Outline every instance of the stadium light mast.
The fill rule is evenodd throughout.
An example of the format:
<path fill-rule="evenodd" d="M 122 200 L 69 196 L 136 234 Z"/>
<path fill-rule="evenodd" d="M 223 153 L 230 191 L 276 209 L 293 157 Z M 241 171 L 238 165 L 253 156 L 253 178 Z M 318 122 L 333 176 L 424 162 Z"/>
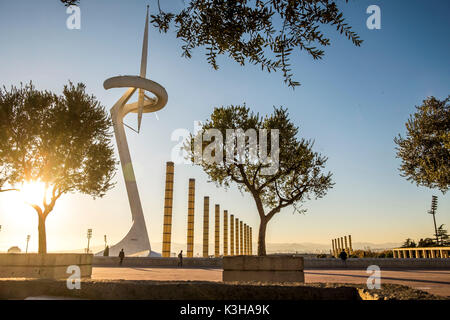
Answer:
<path fill-rule="evenodd" d="M 435 215 L 437 208 L 437 203 L 438 199 L 436 195 L 435 197 L 433 194 L 432 199 L 431 206 L 431 210 L 428 211 L 428 213 L 433 215 L 434 226 L 435 230 L 436 242 L 438 246 L 439 244 L 439 240 L 437 228 L 436 222 Z"/>
<path fill-rule="evenodd" d="M 89 253 L 90 240 L 92 237 L 92 229 L 88 229 L 87 232 L 87 240 L 88 240 L 87 244 L 87 248 L 86 253 Z"/>

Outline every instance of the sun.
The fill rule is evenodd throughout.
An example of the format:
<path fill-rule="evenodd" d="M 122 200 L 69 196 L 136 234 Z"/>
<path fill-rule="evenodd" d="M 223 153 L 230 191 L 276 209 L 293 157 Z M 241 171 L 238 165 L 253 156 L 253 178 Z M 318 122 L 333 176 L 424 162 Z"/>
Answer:
<path fill-rule="evenodd" d="M 20 197 L 26 204 L 31 204 L 38 205 L 42 207 L 43 202 L 46 191 L 46 186 L 44 182 L 38 181 L 31 181 L 23 183 L 21 187 L 19 187 L 19 191 L 18 193 Z M 49 190 L 47 190 L 47 195 L 49 198 Z"/>

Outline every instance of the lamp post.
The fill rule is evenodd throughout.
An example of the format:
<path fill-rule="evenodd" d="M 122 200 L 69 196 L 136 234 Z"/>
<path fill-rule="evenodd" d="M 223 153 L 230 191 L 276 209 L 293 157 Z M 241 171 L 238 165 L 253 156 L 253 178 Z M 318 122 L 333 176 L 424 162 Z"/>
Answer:
<path fill-rule="evenodd" d="M 85 253 L 89 253 L 90 238 L 91 239 L 92 237 L 92 229 L 88 229 L 87 232 L 87 237 L 88 241 L 87 246 L 87 252 Z"/>
<path fill-rule="evenodd" d="M 27 238 L 26 250 L 26 254 L 28 252 L 28 248 L 29 242 L 31 236 L 29 235 L 28 234 L 26 240 Z"/>
<path fill-rule="evenodd" d="M 428 213 L 433 215 L 434 227 L 435 228 L 436 244 L 439 245 L 439 239 L 437 229 L 436 221 L 435 217 L 435 213 L 437 209 L 437 196 L 432 195 L 434 196 L 432 196 L 431 210 L 428 211 Z"/>

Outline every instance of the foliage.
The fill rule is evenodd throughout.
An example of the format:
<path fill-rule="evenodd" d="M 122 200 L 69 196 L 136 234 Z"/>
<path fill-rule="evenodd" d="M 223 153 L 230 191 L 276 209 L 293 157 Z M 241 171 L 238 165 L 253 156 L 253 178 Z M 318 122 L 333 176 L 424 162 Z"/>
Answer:
<path fill-rule="evenodd" d="M 417 107 L 417 112 L 412 115 L 406 124 L 407 134 L 406 138 L 402 138 L 400 135 L 394 140 L 397 145 L 397 157 L 403 161 L 400 168 L 401 176 L 406 177 L 408 181 L 431 188 L 438 188 L 443 194 L 447 191 L 450 185 L 450 96 L 441 101 L 433 97 L 428 98 L 424 100 L 422 105 Z"/>
<path fill-rule="evenodd" d="M 263 118 L 243 105 L 215 108 L 210 118 L 203 125 L 199 134 L 203 135 L 206 129 L 216 129 L 226 138 L 228 129 L 240 129 L 244 132 L 254 129 L 258 135 L 258 140 L 261 145 L 261 134 L 260 129 L 279 130 L 279 147 L 278 169 L 275 173 L 263 174 L 264 169 L 274 164 L 275 160 L 265 162 L 260 158 L 255 161 L 249 153 L 250 148 L 245 148 L 245 158 L 238 157 L 237 139 L 233 139 L 234 152 L 227 151 L 226 144 L 222 143 L 220 147 L 222 156 L 219 160 L 212 163 L 203 157 L 194 163 L 201 166 L 210 179 L 218 185 L 228 187 L 232 183 L 236 183 L 240 191 L 251 193 L 261 220 L 258 238 L 258 255 L 266 255 L 265 238 L 266 226 L 273 216 L 286 207 L 293 206 L 296 212 L 305 212 L 300 207 L 302 203 L 312 197 L 319 198 L 323 197 L 332 186 L 331 173 L 323 174 L 322 170 L 328 159 L 311 150 L 313 143 L 304 139 L 297 139 L 298 129 L 290 120 L 287 110 L 282 108 L 275 108 L 273 113 Z M 195 137 L 191 137 L 191 141 L 185 146 L 191 160 L 195 160 Z M 272 149 L 272 135 L 267 133 L 268 143 L 272 157 L 276 150 Z M 209 147 L 209 142 L 203 140 L 201 147 L 202 155 Z M 250 139 L 245 139 L 247 146 Z"/>
<path fill-rule="evenodd" d="M 76 85 L 70 83 L 64 87 L 63 94 L 58 96 L 48 91 L 38 91 L 31 83 L 19 88 L 12 86 L 10 92 L 6 88 L 0 89 L 0 163 L 4 169 L 2 178 L 10 184 L 19 186 L 24 183 L 33 181 L 45 183 L 46 193 L 41 204 L 35 203 L 31 204 L 38 214 L 40 223 L 40 232 L 39 251 L 46 252 L 45 231 L 45 220 L 54 207 L 56 202 L 63 194 L 77 192 L 100 198 L 113 186 L 111 181 L 114 175 L 116 163 L 111 142 L 111 121 L 103 106 L 93 97 L 85 93 L 85 85 L 80 83 Z"/>
<path fill-rule="evenodd" d="M 433 247 L 437 246 L 435 239 L 430 238 L 426 238 L 424 239 L 420 239 L 418 243 L 418 247 Z"/>
<path fill-rule="evenodd" d="M 393 258 L 393 251 L 391 250 L 384 250 L 380 252 L 377 252 L 369 250 L 354 250 L 350 256 L 350 258 Z"/>
<path fill-rule="evenodd" d="M 438 227 L 437 232 L 437 239 L 439 239 L 439 244 L 443 246 L 445 246 L 450 245 L 450 241 L 449 239 L 450 237 L 447 230 L 443 228 L 444 226 L 444 224 L 442 224 Z"/>
<path fill-rule="evenodd" d="M 443 224 L 438 227 L 437 232 L 437 240 L 435 234 L 435 238 L 431 238 L 419 239 L 417 247 L 433 247 L 446 246 L 450 246 L 450 244 L 448 232 L 445 228 L 444 230 L 444 224 Z"/>
<path fill-rule="evenodd" d="M 335 1 L 329 0 L 271 0 L 267 1 L 257 0 L 191 0 L 180 13 L 164 12 L 159 5 L 159 14 L 152 16 L 152 22 L 161 32 L 166 33 L 172 26 L 176 31 L 176 36 L 184 42 L 182 46 L 182 57 L 191 58 L 193 50 L 198 47 L 205 47 L 208 62 L 214 69 L 218 69 L 217 55 L 227 55 L 243 66 L 247 62 L 257 65 L 268 72 L 282 70 L 284 82 L 293 88 L 301 84 L 294 80 L 290 64 L 290 57 L 293 50 L 305 51 L 314 59 L 322 59 L 324 55 L 324 48 L 331 44 L 330 39 L 320 30 L 321 26 L 330 25 L 347 38 L 356 46 L 360 46 L 362 41 L 346 22 Z"/>
<path fill-rule="evenodd" d="M 74 5 L 78 6 L 80 1 L 81 0 L 60 0 L 64 5 L 68 7 Z"/>
<path fill-rule="evenodd" d="M 415 242 L 413 242 L 415 241 L 409 238 L 407 238 L 404 243 L 403 242 L 402 248 L 413 248 L 417 246 Z"/>

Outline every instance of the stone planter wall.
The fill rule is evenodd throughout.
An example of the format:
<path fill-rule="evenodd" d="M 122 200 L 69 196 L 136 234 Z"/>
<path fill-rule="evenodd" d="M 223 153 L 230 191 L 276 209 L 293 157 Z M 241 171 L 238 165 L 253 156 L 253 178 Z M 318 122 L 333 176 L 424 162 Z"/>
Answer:
<path fill-rule="evenodd" d="M 44 254 L 0 254 L 0 278 L 30 278 L 53 279 L 67 279 L 71 274 L 67 273 L 67 268 L 72 265 L 77 266 L 80 268 L 82 278 L 87 278 L 91 277 L 92 271 L 92 266 L 93 254 L 60 254 L 56 253 Z"/>
<path fill-rule="evenodd" d="M 179 259 L 174 257 L 167 258 L 159 257 L 125 257 L 121 266 L 124 267 L 176 267 L 178 266 Z M 197 267 L 222 268 L 222 258 L 183 258 L 183 267 Z M 119 267 L 120 258 L 116 257 L 111 257 L 95 256 L 93 259 L 93 267 Z"/>
<path fill-rule="evenodd" d="M 284 256 L 231 256 L 223 258 L 223 282 L 231 282 L 235 281 L 240 282 L 262 282 L 266 283 L 289 282 L 304 282 L 304 265 L 303 258 L 283 255 Z"/>
<path fill-rule="evenodd" d="M 316 259 L 305 259 L 304 263 L 306 270 L 311 269 L 339 269 L 343 268 L 348 269 L 367 269 L 368 266 L 374 265 L 378 266 L 382 269 L 445 269 L 450 270 L 450 259 L 441 258 L 427 259 L 422 258 L 420 259 L 405 259 L 383 258 L 349 258 L 344 263 L 341 259 L 331 258 L 318 258 Z"/>

